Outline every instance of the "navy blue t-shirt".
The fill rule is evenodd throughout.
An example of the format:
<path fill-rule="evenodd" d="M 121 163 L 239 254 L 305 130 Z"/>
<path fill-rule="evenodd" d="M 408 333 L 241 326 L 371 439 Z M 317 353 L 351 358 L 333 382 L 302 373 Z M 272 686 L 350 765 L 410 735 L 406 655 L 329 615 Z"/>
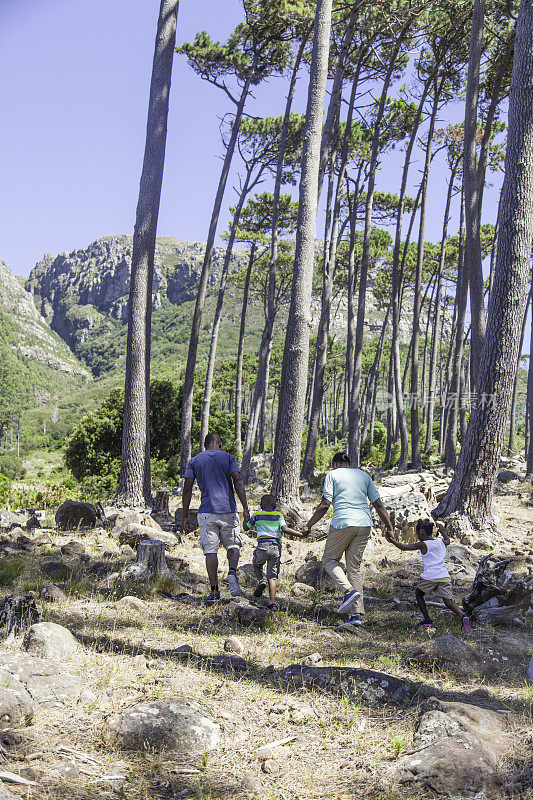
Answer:
<path fill-rule="evenodd" d="M 199 513 L 233 513 L 237 510 L 231 477 L 231 473 L 239 471 L 239 466 L 234 456 L 222 450 L 206 450 L 190 459 L 184 478 L 196 479 L 201 492 L 201 502 Z"/>

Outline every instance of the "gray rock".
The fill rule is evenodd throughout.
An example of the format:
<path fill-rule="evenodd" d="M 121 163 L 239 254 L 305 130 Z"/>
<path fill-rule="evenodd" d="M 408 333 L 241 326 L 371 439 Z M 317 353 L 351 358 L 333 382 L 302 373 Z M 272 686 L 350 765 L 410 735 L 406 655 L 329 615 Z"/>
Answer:
<path fill-rule="evenodd" d="M 39 593 L 39 598 L 46 602 L 64 602 L 67 598 L 64 592 L 57 586 L 53 584 L 49 584 L 42 587 Z"/>
<path fill-rule="evenodd" d="M 23 516 L 15 514 L 7 509 L 0 509 L 0 528 L 5 529 L 11 529 L 16 526 L 23 528 L 25 525 L 25 519 Z"/>
<path fill-rule="evenodd" d="M 124 544 L 125 545 L 121 545 L 120 550 L 121 555 L 132 558 L 135 558 L 135 554 L 136 555 L 135 551 L 130 545 Z"/>
<path fill-rule="evenodd" d="M 256 606 L 246 602 L 247 601 L 241 601 L 236 604 L 235 613 L 240 624 L 244 626 L 249 626 L 263 628 L 270 615 L 269 610 L 263 606 Z"/>
<path fill-rule="evenodd" d="M 89 527 L 94 528 L 100 519 L 100 515 L 93 504 L 76 501 L 68 500 L 59 506 L 55 516 L 55 520 L 57 525 L 60 530 L 75 530 L 81 527 Z"/>
<path fill-rule="evenodd" d="M 308 667 L 301 664 L 294 664 L 287 667 L 276 675 L 276 680 L 287 687 L 296 688 L 319 688 L 335 694 L 345 694 L 354 696 L 369 706 L 376 706 L 384 704 L 404 705 L 410 697 L 409 687 L 404 681 L 384 673 L 366 669 L 356 669 L 341 667 Z"/>
<path fill-rule="evenodd" d="M 128 523 L 121 528 L 119 535 L 119 540 L 120 544 L 127 544 L 134 548 L 142 541 L 147 540 L 152 540 L 163 541 L 167 549 L 175 546 L 179 544 L 179 540 L 174 534 L 136 523 Z"/>
<path fill-rule="evenodd" d="M 447 635 L 420 643 L 407 657 L 408 663 L 429 664 L 438 664 L 445 667 L 460 676 L 471 677 L 475 672 L 487 675 L 495 674 L 496 668 L 493 662 L 488 661 L 480 655 L 470 646 L 452 635 Z"/>
<path fill-rule="evenodd" d="M 335 591 L 336 587 L 331 578 L 325 571 L 320 561 L 307 561 L 298 568 L 295 574 L 296 582 L 306 584 L 315 589 L 325 589 Z"/>
<path fill-rule="evenodd" d="M 62 554 L 68 557 L 75 557 L 86 553 L 85 547 L 79 542 L 71 541 L 61 546 L 60 550 Z"/>
<path fill-rule="evenodd" d="M 23 644 L 24 649 L 39 657 L 52 659 L 57 661 L 73 656 L 80 648 L 80 644 L 69 630 L 62 626 L 52 622 L 43 622 L 31 626 L 27 631 L 24 637 Z"/>
<path fill-rule="evenodd" d="M 0 784 L 0 800 L 20 800 L 19 796 L 15 795 L 11 792 L 2 784 Z"/>
<path fill-rule="evenodd" d="M 479 556 L 463 545 L 455 542 L 449 545 L 446 550 L 446 560 L 450 574 L 455 577 L 473 579 L 475 576 L 479 562 Z"/>
<path fill-rule="evenodd" d="M 79 778 L 80 774 L 80 769 L 74 761 L 66 761 L 62 762 L 57 762 L 51 765 L 51 770 L 54 772 L 66 778 L 71 779 L 75 779 Z"/>
<path fill-rule="evenodd" d="M 515 472 L 511 470 L 501 470 L 497 475 L 497 479 L 499 483 L 507 484 L 514 481 L 521 481 L 521 476 Z"/>
<path fill-rule="evenodd" d="M 26 692 L 35 703 L 48 706 L 71 705 L 77 701 L 85 687 L 82 681 L 77 677 L 62 671 L 56 662 L 40 658 L 30 653 L 24 652 L 0 652 L 0 685 L 8 689 Z"/>
<path fill-rule="evenodd" d="M 242 642 L 237 636 L 232 636 L 225 640 L 224 645 L 224 649 L 226 652 L 233 653 L 237 655 L 242 655 L 245 649 L 245 648 Z"/>
<path fill-rule="evenodd" d="M 302 666 L 307 667 L 323 667 L 323 661 L 322 657 L 320 653 L 316 652 L 305 657 L 302 661 Z"/>
<path fill-rule="evenodd" d="M 3 728 L 8 725 L 29 725 L 31 722 L 35 713 L 35 708 L 28 693 L 22 687 L 19 689 L 0 689 L 0 724 Z"/>
<path fill-rule="evenodd" d="M 126 710 L 107 717 L 106 724 L 112 740 L 123 749 L 132 750 L 144 750 L 148 748 L 173 750 L 173 755 L 199 755 L 214 749 L 218 744 L 220 737 L 220 727 L 208 717 L 198 705 L 184 701 L 180 698 L 140 704 Z"/>
<path fill-rule="evenodd" d="M 417 752 L 400 760 L 393 768 L 393 777 L 403 785 L 450 797 L 494 796 L 501 785 L 501 779 L 498 773 L 498 762 L 505 754 L 508 746 L 503 716 L 495 712 L 462 703 L 450 703 L 431 698 L 424 704 L 414 740 L 414 747 Z"/>
<path fill-rule="evenodd" d="M 307 597 L 313 594 L 315 590 L 313 586 L 306 583 L 299 582 L 295 582 L 292 586 L 290 592 L 292 596 L 297 597 Z"/>
<path fill-rule="evenodd" d="M 405 493 L 398 495 L 389 497 L 385 496 L 383 500 L 385 504 L 393 525 L 397 528 L 402 529 L 408 528 L 414 524 L 421 518 L 431 518 L 431 509 L 425 496 L 422 492 L 409 490 L 407 486 Z M 372 511 L 375 521 L 379 525 L 380 521 L 376 513 Z"/>
<path fill-rule="evenodd" d="M 47 577 L 54 581 L 66 581 L 70 578 L 72 571 L 70 567 L 62 562 L 49 561 L 41 565 L 41 572 Z"/>
<path fill-rule="evenodd" d="M 146 603 L 140 598 L 133 596 L 125 596 L 116 602 L 117 607 L 124 610 L 141 612 L 146 611 L 147 607 Z"/>

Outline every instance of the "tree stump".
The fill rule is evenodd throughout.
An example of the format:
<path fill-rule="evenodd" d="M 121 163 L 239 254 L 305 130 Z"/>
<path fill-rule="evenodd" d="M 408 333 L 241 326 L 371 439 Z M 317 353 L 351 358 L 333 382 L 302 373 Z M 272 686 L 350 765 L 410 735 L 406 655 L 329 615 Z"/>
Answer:
<path fill-rule="evenodd" d="M 145 540 L 139 543 L 137 550 L 137 559 L 136 563 L 129 566 L 123 571 L 123 577 L 135 580 L 143 580 L 147 581 L 170 574 L 165 559 L 165 546 L 164 542 L 157 540 Z"/>
<path fill-rule="evenodd" d="M 14 596 L 10 595 L 6 596 L 0 608 L 0 636 L 18 635 L 21 631 L 40 621 L 40 613 L 35 601 L 35 596 L 31 592 L 22 596 Z"/>
<path fill-rule="evenodd" d="M 164 516 L 169 516 L 169 490 L 157 490 L 154 504 L 153 513 Z"/>

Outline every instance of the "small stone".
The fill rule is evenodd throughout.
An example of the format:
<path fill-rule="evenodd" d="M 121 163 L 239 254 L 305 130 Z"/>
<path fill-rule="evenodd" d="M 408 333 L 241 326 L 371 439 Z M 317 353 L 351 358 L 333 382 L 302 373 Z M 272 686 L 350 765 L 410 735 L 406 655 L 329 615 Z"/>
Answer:
<path fill-rule="evenodd" d="M 39 593 L 39 598 L 46 602 L 64 602 L 67 598 L 64 592 L 57 586 L 53 584 L 49 584 L 42 587 Z"/>
<path fill-rule="evenodd" d="M 265 759 L 261 765 L 262 771 L 267 774 L 274 775 L 279 775 L 281 772 L 281 766 L 278 762 L 273 759 Z"/>
<path fill-rule="evenodd" d="M 120 553 L 125 556 L 128 557 L 135 558 L 136 554 L 134 550 L 131 546 L 127 544 L 124 544 L 120 546 Z"/>
<path fill-rule="evenodd" d="M 41 778 L 41 773 L 33 767 L 29 766 L 24 766 L 19 769 L 18 774 L 22 777 L 28 780 L 33 781 L 37 781 Z"/>
<path fill-rule="evenodd" d="M 317 652 L 309 655 L 302 659 L 302 666 L 311 667 L 319 667 L 323 666 L 323 660 L 321 654 Z"/>
<path fill-rule="evenodd" d="M 243 788 L 248 792 L 250 797 L 263 794 L 263 788 L 260 782 L 250 773 L 246 773 L 243 778 L 242 781 Z"/>
<path fill-rule="evenodd" d="M 79 556 L 85 554 L 85 547 L 79 542 L 75 541 L 71 541 L 63 545 L 62 545 L 60 549 L 62 554 L 68 557 L 74 557 Z"/>
<path fill-rule="evenodd" d="M 117 603 L 117 607 L 121 609 L 127 610 L 141 612 L 146 610 L 147 604 L 141 599 L 135 596 L 123 596 Z"/>
<path fill-rule="evenodd" d="M 72 779 L 76 779 L 80 776 L 80 772 L 78 766 L 72 761 L 68 762 L 62 762 L 56 763 L 52 765 L 52 770 L 66 778 Z"/>
<path fill-rule="evenodd" d="M 292 586 L 290 591 L 291 595 L 297 597 L 301 597 L 313 595 L 315 591 L 313 587 L 307 584 L 299 582 L 295 582 Z"/>
<path fill-rule="evenodd" d="M 224 651 L 240 655 L 244 652 L 245 648 L 242 642 L 237 636 L 232 636 L 225 640 L 224 645 Z"/>

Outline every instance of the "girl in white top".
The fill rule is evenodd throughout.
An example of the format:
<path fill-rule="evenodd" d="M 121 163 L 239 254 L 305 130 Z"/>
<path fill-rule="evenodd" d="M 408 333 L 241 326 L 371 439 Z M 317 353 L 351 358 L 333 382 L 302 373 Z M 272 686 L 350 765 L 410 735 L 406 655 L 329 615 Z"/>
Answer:
<path fill-rule="evenodd" d="M 433 540 L 434 523 L 428 519 L 422 519 L 417 522 L 416 533 L 419 541 L 411 544 L 405 544 L 398 541 L 390 534 L 385 534 L 388 541 L 399 549 L 405 551 L 419 550 L 421 554 L 424 568 L 416 587 L 415 595 L 419 608 L 423 615 L 423 619 L 417 627 L 433 627 L 433 621 L 429 616 L 425 598 L 425 594 L 432 593 L 441 597 L 445 606 L 454 612 L 461 620 L 461 631 L 470 633 L 470 622 L 468 617 L 459 606 L 455 603 L 451 589 L 451 579 L 445 564 L 446 547 L 449 543 L 449 539 L 444 531 L 441 538 Z"/>

